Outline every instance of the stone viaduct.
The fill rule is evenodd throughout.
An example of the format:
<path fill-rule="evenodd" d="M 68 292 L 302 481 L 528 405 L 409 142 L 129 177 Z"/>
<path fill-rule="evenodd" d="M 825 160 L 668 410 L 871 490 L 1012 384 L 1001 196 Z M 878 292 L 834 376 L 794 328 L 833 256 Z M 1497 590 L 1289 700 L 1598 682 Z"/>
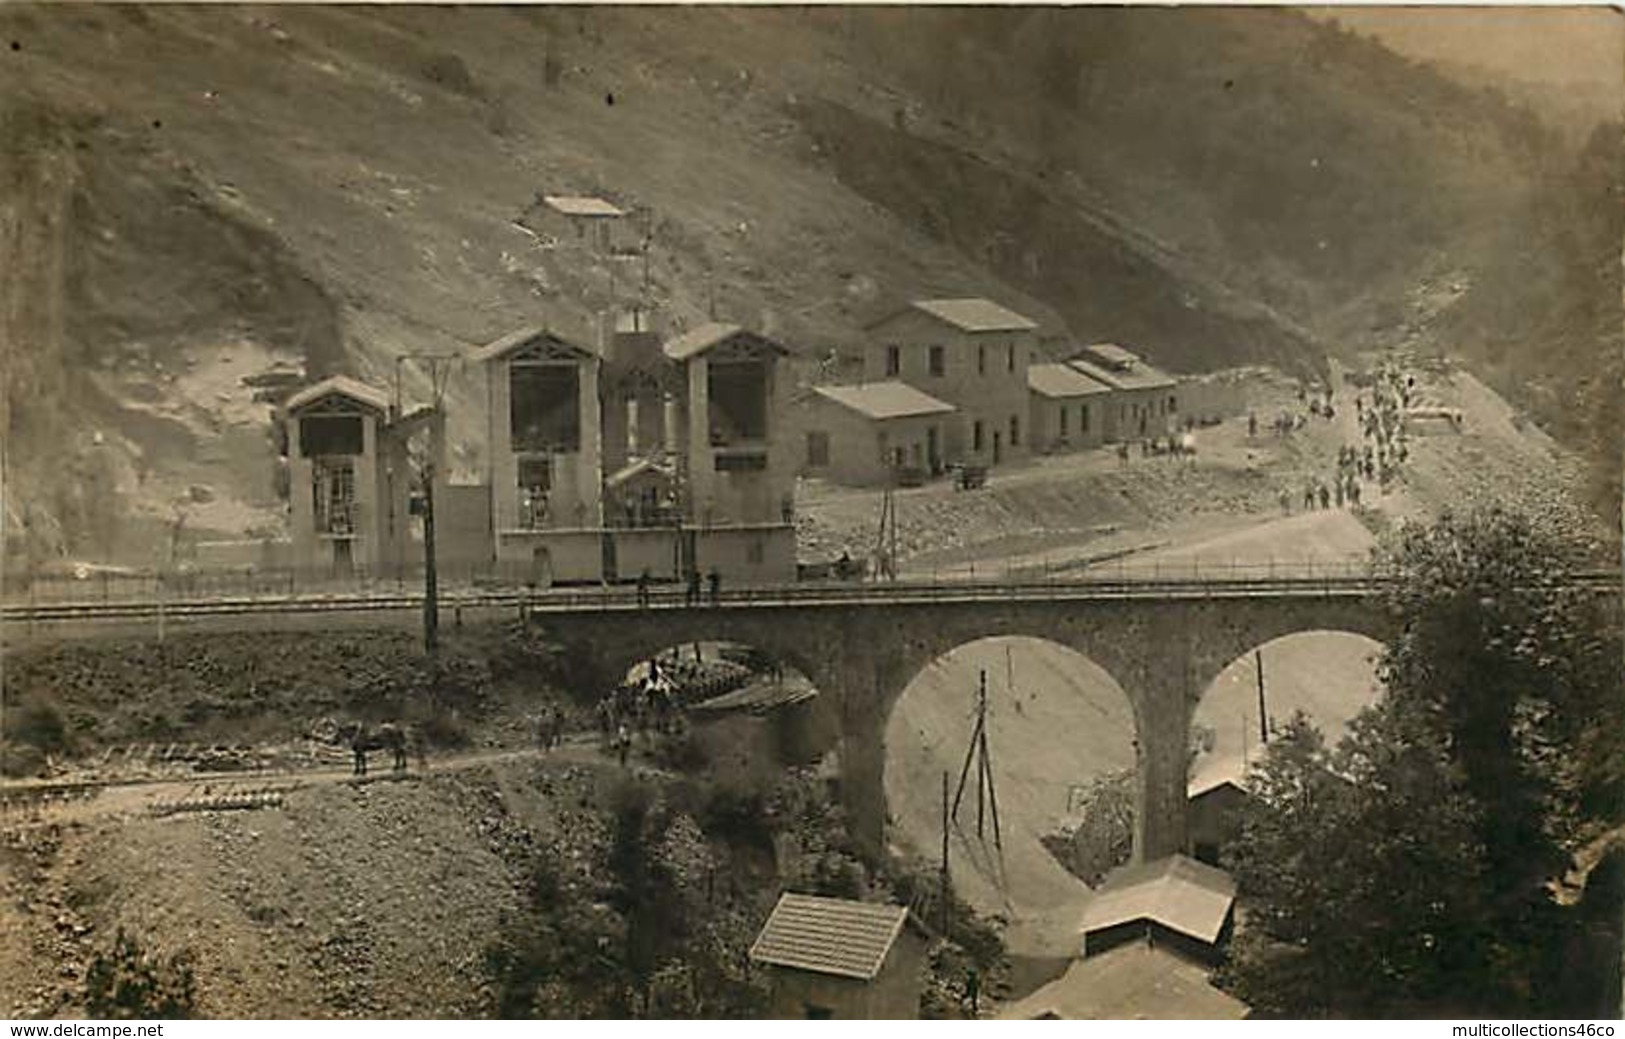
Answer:
<path fill-rule="evenodd" d="M 839 736 L 843 799 L 857 838 L 872 851 L 884 850 L 887 818 L 883 783 L 887 718 L 906 687 L 932 661 L 959 646 L 996 635 L 1042 638 L 1078 651 L 1108 672 L 1128 696 L 1136 722 L 1139 791 L 1134 852 L 1139 859 L 1186 851 L 1187 759 L 1194 705 L 1225 667 L 1265 642 L 1294 633 L 1323 630 L 1349 632 L 1387 642 L 1394 623 L 1380 604 L 1375 584 L 1287 580 L 1105 588 L 1086 586 L 888 588 L 879 586 L 779 595 L 769 592 L 725 596 L 720 604 L 689 607 L 665 600 L 643 607 L 625 600 L 587 607 L 554 601 L 532 607 L 528 616 L 538 628 L 617 675 L 668 647 L 713 639 L 747 644 L 803 672 L 814 684 Z"/>

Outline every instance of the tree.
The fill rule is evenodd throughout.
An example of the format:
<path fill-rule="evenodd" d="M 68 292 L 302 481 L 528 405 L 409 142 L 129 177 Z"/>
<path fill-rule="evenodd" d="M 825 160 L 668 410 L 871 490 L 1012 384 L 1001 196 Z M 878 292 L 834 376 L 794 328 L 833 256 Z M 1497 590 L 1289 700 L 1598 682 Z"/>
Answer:
<path fill-rule="evenodd" d="M 1333 751 L 1301 713 L 1272 741 L 1252 779 L 1252 797 L 1241 812 L 1237 837 L 1223 848 L 1224 861 L 1249 900 L 1248 916 L 1226 969 L 1226 981 L 1260 1013 L 1292 1017 L 1413 1015 L 1429 1007 L 1491 1007 L 1499 994 L 1492 983 L 1496 958 L 1495 936 L 1486 931 L 1479 897 L 1483 868 L 1475 808 L 1450 761 L 1444 739 L 1423 712 L 1392 699 L 1357 716 L 1345 741 Z"/>
<path fill-rule="evenodd" d="M 1620 730 L 1619 679 L 1620 646 L 1617 626 L 1596 594 L 1569 581 L 1568 574 L 1586 566 L 1585 548 L 1568 533 L 1493 507 L 1468 514 L 1446 514 L 1431 526 L 1407 525 L 1380 555 L 1394 577 L 1384 594 L 1403 627 L 1380 661 L 1380 676 L 1390 697 L 1422 709 L 1442 727 L 1467 792 L 1481 808 L 1480 830 L 1494 910 L 1509 925 L 1528 920 L 1533 907 L 1549 902 L 1545 884 L 1566 867 L 1583 813 L 1619 808 L 1597 734 Z"/>
<path fill-rule="evenodd" d="M 1584 996 L 1564 976 L 1581 914 L 1558 906 L 1549 890 L 1580 840 L 1617 817 L 1621 708 L 1618 700 L 1620 645 L 1611 603 L 1570 579 L 1587 562 L 1581 542 L 1557 526 L 1493 509 L 1403 528 L 1380 556 L 1393 577 L 1384 594 L 1401 628 L 1379 665 L 1386 699 L 1357 719 L 1343 745 L 1330 751 L 1302 718 L 1272 745 L 1252 784 L 1254 797 L 1224 855 L 1252 906 L 1228 973 L 1231 984 L 1260 1011 L 1304 1016 L 1320 1014 L 1559 1013 L 1572 1017 Z"/>

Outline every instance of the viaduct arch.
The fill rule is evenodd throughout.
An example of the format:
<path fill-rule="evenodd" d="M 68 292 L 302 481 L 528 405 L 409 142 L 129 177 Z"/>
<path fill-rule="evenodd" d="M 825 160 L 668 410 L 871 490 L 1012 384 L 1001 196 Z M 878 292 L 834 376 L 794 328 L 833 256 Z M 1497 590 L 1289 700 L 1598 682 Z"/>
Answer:
<path fill-rule="evenodd" d="M 621 605 L 585 610 L 549 606 L 530 611 L 531 623 L 568 647 L 590 655 L 616 676 L 671 645 L 713 640 L 746 643 L 799 670 L 820 689 L 819 710 L 830 711 L 840 739 L 843 799 L 857 840 L 874 852 L 884 849 L 886 816 L 883 782 L 886 722 L 901 693 L 924 668 L 958 646 L 989 637 L 1027 636 L 1056 642 L 1086 656 L 1108 672 L 1129 698 L 1135 718 L 1138 786 L 1135 850 L 1137 860 L 1186 851 L 1187 753 L 1194 706 L 1226 666 L 1254 648 L 1280 636 L 1309 631 L 1344 631 L 1388 642 L 1394 625 L 1369 588 L 1317 591 L 1297 590 L 1104 594 L 954 595 L 926 598 L 869 596 L 731 602 L 699 607 Z"/>

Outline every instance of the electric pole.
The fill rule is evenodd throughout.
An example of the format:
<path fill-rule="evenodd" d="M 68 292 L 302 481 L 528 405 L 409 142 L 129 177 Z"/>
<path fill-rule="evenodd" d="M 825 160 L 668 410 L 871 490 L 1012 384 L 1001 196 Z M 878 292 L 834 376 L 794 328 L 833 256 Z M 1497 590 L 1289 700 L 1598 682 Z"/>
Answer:
<path fill-rule="evenodd" d="M 438 652 L 438 582 L 435 525 L 435 484 L 439 476 L 439 460 L 444 448 L 444 400 L 446 385 L 452 370 L 461 363 L 461 355 L 453 353 L 403 354 L 396 358 L 397 409 L 396 422 L 404 420 L 404 404 L 400 397 L 402 392 L 401 363 L 412 361 L 423 365 L 430 379 L 432 398 L 429 420 L 429 442 L 419 472 L 423 490 L 423 506 L 422 510 L 425 572 L 423 617 L 425 650 L 432 655 Z"/>
<path fill-rule="evenodd" d="M 1255 650 L 1255 667 L 1258 701 L 1260 738 L 1262 743 L 1267 744 L 1268 740 L 1267 713 L 1265 691 L 1263 663 L 1261 650 Z"/>

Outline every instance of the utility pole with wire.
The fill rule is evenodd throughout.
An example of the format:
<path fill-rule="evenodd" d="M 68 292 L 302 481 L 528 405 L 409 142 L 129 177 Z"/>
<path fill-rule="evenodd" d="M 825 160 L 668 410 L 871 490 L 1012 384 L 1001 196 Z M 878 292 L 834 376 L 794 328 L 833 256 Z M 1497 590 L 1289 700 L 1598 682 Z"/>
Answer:
<path fill-rule="evenodd" d="M 1261 650 L 1255 650 L 1255 667 L 1259 714 L 1259 729 L 1261 743 L 1267 744 L 1269 736 L 1268 732 L 1263 660 Z"/>
<path fill-rule="evenodd" d="M 1002 851 L 1002 838 L 987 731 L 988 703 L 986 670 L 980 672 L 980 680 L 976 708 L 976 719 L 951 811 L 952 818 L 957 821 L 959 809 L 973 762 L 977 771 L 977 837 L 985 840 L 985 819 L 991 814 L 995 847 Z"/>
<path fill-rule="evenodd" d="M 435 483 L 440 477 L 440 457 L 444 449 L 444 401 L 446 386 L 452 372 L 462 361 L 461 355 L 453 353 L 403 354 L 396 357 L 396 422 L 405 420 L 402 392 L 402 366 L 406 361 L 421 364 L 431 381 L 431 413 L 429 417 L 429 443 L 419 470 L 424 495 L 422 512 L 425 567 L 424 598 L 424 639 L 426 652 L 434 655 L 438 650 L 438 582 L 435 523 Z"/>

